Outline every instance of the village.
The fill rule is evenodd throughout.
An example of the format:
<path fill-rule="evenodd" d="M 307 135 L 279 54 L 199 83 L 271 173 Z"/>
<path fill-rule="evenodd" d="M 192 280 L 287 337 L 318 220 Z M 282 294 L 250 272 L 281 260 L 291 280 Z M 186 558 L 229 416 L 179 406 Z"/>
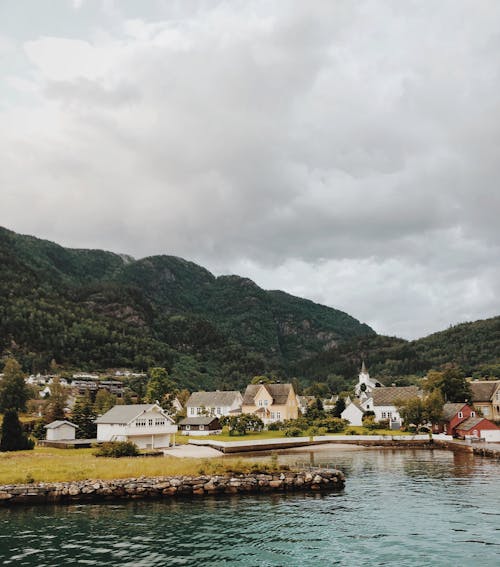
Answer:
<path fill-rule="evenodd" d="M 140 378 L 146 375 L 118 370 L 113 378 L 93 374 L 75 373 L 70 380 L 53 376 L 29 376 L 26 383 L 39 389 L 41 398 L 50 397 L 53 389 L 65 390 L 65 407 L 59 418 L 45 424 L 38 445 L 64 448 L 73 447 L 87 447 L 103 443 L 131 443 L 143 451 L 163 451 L 175 455 L 171 448 L 187 442 L 188 438 L 221 438 L 248 439 L 248 444 L 258 450 L 260 439 L 344 434 L 352 437 L 369 434 L 399 435 L 420 433 L 439 434 L 473 443 L 500 443 L 500 381 L 469 380 L 470 399 L 447 401 L 437 397 L 432 407 L 432 395 L 416 386 L 386 386 L 370 376 L 364 361 L 351 396 L 332 395 L 326 398 L 297 394 L 292 383 L 280 383 L 261 380 L 248 385 L 244 391 L 200 391 L 178 395 L 165 393 L 162 398 L 146 403 L 132 403 L 126 399 L 123 378 Z M 103 411 L 92 419 L 96 426 L 86 429 L 96 433 L 90 437 L 84 436 L 78 416 L 79 400 L 90 399 L 90 395 L 115 403 L 110 407 L 102 406 Z"/>

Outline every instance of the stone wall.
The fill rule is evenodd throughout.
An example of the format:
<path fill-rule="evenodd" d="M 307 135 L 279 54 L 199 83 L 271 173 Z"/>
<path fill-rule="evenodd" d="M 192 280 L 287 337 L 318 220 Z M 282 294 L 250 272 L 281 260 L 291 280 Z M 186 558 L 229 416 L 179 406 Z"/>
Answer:
<path fill-rule="evenodd" d="M 78 501 L 97 502 L 95 501 L 122 499 L 166 498 L 179 496 L 196 497 L 206 495 L 306 491 L 338 490 L 344 488 L 345 478 L 341 471 L 330 469 L 318 469 L 318 470 L 295 472 L 238 474 L 167 477 L 146 477 L 110 480 L 88 480 L 76 482 L 45 483 L 10 485 L 0 485 L 0 505 L 54 503 L 69 503 Z"/>

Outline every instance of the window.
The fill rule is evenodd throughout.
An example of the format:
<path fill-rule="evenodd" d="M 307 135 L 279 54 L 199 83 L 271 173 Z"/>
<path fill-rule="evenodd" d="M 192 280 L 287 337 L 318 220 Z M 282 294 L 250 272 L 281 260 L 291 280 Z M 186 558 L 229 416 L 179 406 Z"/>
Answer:
<path fill-rule="evenodd" d="M 275 413 L 273 412 L 272 411 L 270 415 L 271 419 L 275 419 Z"/>
<path fill-rule="evenodd" d="M 463 418 L 463 412 L 458 412 L 458 418 Z"/>
<path fill-rule="evenodd" d="M 199 430 L 204 430 L 204 425 L 200 425 L 199 428 Z"/>
<path fill-rule="evenodd" d="M 392 416 L 392 411 L 388 411 L 387 413 L 387 417 L 390 419 Z"/>
<path fill-rule="evenodd" d="M 268 404 L 268 400 L 264 400 L 264 406 L 266 406 L 267 408 Z"/>
<path fill-rule="evenodd" d="M 192 407 L 190 409 L 190 415 L 194 415 L 195 413 L 195 409 L 196 408 Z"/>
<path fill-rule="evenodd" d="M 278 411 L 276 414 L 278 420 L 282 419 L 281 418 L 281 412 Z"/>
<path fill-rule="evenodd" d="M 201 413 L 201 407 L 197 407 L 196 410 L 197 415 L 200 415 Z"/>
<path fill-rule="evenodd" d="M 471 411 L 470 417 L 475 417 L 475 412 L 473 411 Z"/>
<path fill-rule="evenodd" d="M 222 412 L 220 407 L 219 407 L 215 409 L 217 410 L 216 411 L 217 415 L 221 415 Z"/>
<path fill-rule="evenodd" d="M 489 416 L 490 414 L 490 408 L 486 407 L 483 407 L 482 409 L 483 413 L 485 416 Z"/>
<path fill-rule="evenodd" d="M 262 407 L 263 405 L 263 400 L 259 400 L 259 407 Z"/>
<path fill-rule="evenodd" d="M 185 430 L 189 431 L 190 429 L 190 425 L 185 425 Z"/>
<path fill-rule="evenodd" d="M 388 416 L 387 415 L 385 411 L 381 413 L 381 415 L 382 419 L 384 419 Z"/>
<path fill-rule="evenodd" d="M 148 419 L 148 426 L 151 426 L 149 427 L 153 426 L 153 419 Z"/>

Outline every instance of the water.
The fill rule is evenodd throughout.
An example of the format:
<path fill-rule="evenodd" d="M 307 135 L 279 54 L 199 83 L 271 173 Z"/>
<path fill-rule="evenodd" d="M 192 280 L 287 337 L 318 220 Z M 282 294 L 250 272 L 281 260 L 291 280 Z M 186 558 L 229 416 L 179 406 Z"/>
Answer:
<path fill-rule="evenodd" d="M 334 449 L 282 454 L 280 460 L 294 463 L 335 464 L 347 473 L 347 486 L 342 493 L 222 497 L 185 501 L 140 502 L 0 509 L 0 560 L 3 565 L 40 567 L 65 565 L 148 566 L 200 565 L 207 566 L 321 566 L 326 565 L 357 566 L 500 566 L 500 466 L 496 461 L 443 451 L 377 450 L 351 451 Z"/>

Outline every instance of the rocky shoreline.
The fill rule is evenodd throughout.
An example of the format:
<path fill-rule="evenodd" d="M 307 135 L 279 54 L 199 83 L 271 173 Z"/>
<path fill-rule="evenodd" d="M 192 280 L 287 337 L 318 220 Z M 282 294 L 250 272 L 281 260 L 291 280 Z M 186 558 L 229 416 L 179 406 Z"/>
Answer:
<path fill-rule="evenodd" d="M 147 477 L 107 480 L 90 480 L 70 482 L 40 483 L 4 485 L 0 486 L 0 506 L 19 504 L 27 505 L 36 504 L 90 502 L 124 499 L 158 499 L 182 496 L 187 497 L 200 497 L 209 495 L 309 491 L 341 490 L 345 485 L 345 477 L 341 471 L 333 469 L 320 469 L 309 471 L 291 472 L 234 474 L 164 477 Z"/>

